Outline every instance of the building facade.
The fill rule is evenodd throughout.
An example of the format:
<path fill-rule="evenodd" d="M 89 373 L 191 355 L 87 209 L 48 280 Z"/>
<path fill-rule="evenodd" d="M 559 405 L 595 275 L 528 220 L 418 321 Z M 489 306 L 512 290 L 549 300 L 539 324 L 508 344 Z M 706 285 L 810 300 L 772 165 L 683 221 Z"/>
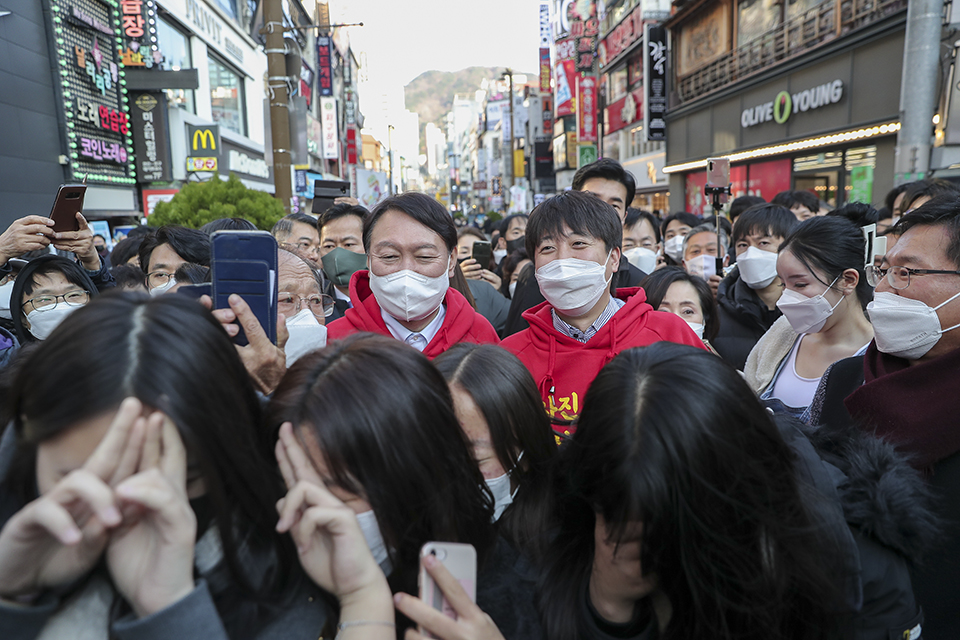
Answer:
<path fill-rule="evenodd" d="M 878 204 L 893 185 L 896 134 L 900 127 L 899 111 L 907 1 L 898 0 L 810 0 L 786 4 L 769 4 L 746 0 L 683 2 L 666 24 L 670 32 L 670 101 L 666 121 L 667 136 L 664 172 L 669 176 L 670 209 L 704 213 L 710 208 L 703 195 L 706 157 L 729 156 L 733 196 L 752 194 L 769 200 L 781 190 L 808 189 L 833 208 L 854 200 Z"/>

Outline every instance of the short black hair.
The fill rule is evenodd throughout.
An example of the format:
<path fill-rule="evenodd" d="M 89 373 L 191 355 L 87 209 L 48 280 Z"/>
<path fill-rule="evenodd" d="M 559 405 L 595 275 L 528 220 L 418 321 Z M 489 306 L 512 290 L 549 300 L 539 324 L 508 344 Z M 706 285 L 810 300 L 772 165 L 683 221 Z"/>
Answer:
<path fill-rule="evenodd" d="M 806 190 L 793 190 L 791 191 L 784 191 L 777 194 L 771 202 L 771 204 L 775 204 L 783 206 L 788 209 L 792 209 L 796 206 L 801 205 L 805 207 L 814 214 L 820 211 L 820 201 L 818 197 L 812 193 Z"/>
<path fill-rule="evenodd" d="M 629 207 L 635 196 L 636 187 L 633 175 L 628 171 L 616 160 L 609 158 L 603 158 L 579 169 L 574 176 L 571 189 L 578 191 L 582 189 L 585 182 L 593 178 L 600 178 L 620 182 L 626 189 L 626 199 L 624 203 L 624 208 Z"/>
<path fill-rule="evenodd" d="M 729 209 L 729 213 L 731 221 L 735 222 L 737 219 L 743 212 L 752 207 L 766 202 L 762 197 L 750 195 L 745 195 L 737 198 L 732 201 Z"/>
<path fill-rule="evenodd" d="M 101 234 L 94 234 L 93 238 L 99 238 L 105 242 L 106 242 L 106 238 Z"/>
<path fill-rule="evenodd" d="M 110 268 L 110 272 L 116 283 L 116 289 L 136 289 L 143 290 L 146 276 L 140 268 L 129 264 L 121 263 Z"/>
<path fill-rule="evenodd" d="M 911 205 L 918 199 L 922 197 L 928 197 L 935 199 L 945 196 L 951 196 L 955 199 L 960 198 L 960 190 L 954 183 L 941 179 L 926 179 L 908 184 L 904 192 L 904 197 L 901 202 L 901 211 L 905 212 L 911 209 Z"/>
<path fill-rule="evenodd" d="M 660 227 L 662 236 L 665 236 L 668 226 L 672 221 L 676 220 L 692 228 L 701 224 L 702 220 L 692 213 L 686 212 L 677 212 L 670 215 L 662 221 Z"/>
<path fill-rule="evenodd" d="M 348 215 L 358 216 L 363 224 L 371 212 L 364 207 L 359 205 L 352 205 L 345 203 L 340 203 L 332 206 L 319 215 L 316 224 L 318 231 L 322 231 L 323 227 L 330 222 Z"/>
<path fill-rule="evenodd" d="M 749 208 L 740 215 L 734 227 L 733 234 L 733 246 L 747 236 L 758 234 L 763 235 L 777 236 L 784 239 L 788 236 L 799 223 L 796 217 L 786 206 L 770 203 L 763 203 Z"/>
<path fill-rule="evenodd" d="M 510 226 L 514 220 L 523 218 L 523 220 L 528 221 L 530 215 L 521 213 L 516 213 L 508 216 L 502 221 L 502 225 L 501 230 L 503 235 L 508 231 Z"/>
<path fill-rule="evenodd" d="M 127 263 L 133 256 L 138 255 L 139 249 L 143 240 L 143 236 L 133 237 L 128 236 L 116 244 L 110 254 L 110 263 L 114 266 L 118 266 Z"/>
<path fill-rule="evenodd" d="M 650 212 L 636 208 L 631 207 L 627 209 L 623 225 L 623 229 L 631 229 L 642 220 L 646 220 L 650 224 L 654 231 L 656 243 L 661 243 L 661 236 L 660 221 Z"/>
<path fill-rule="evenodd" d="M 899 195 L 905 192 L 910 183 L 905 183 L 893 187 L 887 194 L 884 201 L 885 208 L 889 210 L 892 216 L 894 212 L 894 203 Z"/>
<path fill-rule="evenodd" d="M 139 225 L 129 230 L 126 237 L 131 239 L 136 238 L 142 238 L 155 232 L 157 229 L 156 227 L 145 225 Z"/>
<path fill-rule="evenodd" d="M 665 266 L 648 275 L 640 284 L 647 296 L 646 300 L 655 310 L 659 308 L 671 285 L 677 282 L 686 282 L 692 285 L 697 292 L 704 322 L 703 338 L 709 341 L 714 339 L 720 330 L 720 320 L 717 303 L 712 291 L 706 281 L 698 276 L 690 275 L 681 267 Z"/>
<path fill-rule="evenodd" d="M 483 241 L 487 241 L 486 237 L 481 230 L 475 227 L 471 226 L 466 226 L 461 228 L 458 232 L 458 240 L 466 236 L 472 236 L 478 239 Z"/>
<path fill-rule="evenodd" d="M 174 277 L 176 282 L 184 284 L 199 284 L 211 282 L 211 271 L 209 267 L 199 265 L 187 262 L 179 266 L 175 272 Z"/>
<path fill-rule="evenodd" d="M 202 226 L 199 230 L 211 237 L 215 231 L 228 230 L 233 231 L 237 230 L 242 231 L 252 231 L 257 230 L 256 225 L 250 221 L 243 218 L 235 217 L 230 218 L 220 218 L 207 223 Z"/>
<path fill-rule="evenodd" d="M 174 225 L 162 226 L 144 239 L 139 248 L 139 257 L 141 268 L 145 273 L 149 271 L 150 257 L 153 251 L 162 244 L 169 244 L 176 254 L 185 261 L 209 267 L 211 258 L 211 241 L 207 234 L 199 230 Z"/>
<path fill-rule="evenodd" d="M 456 227 L 450 214 L 443 205 L 430 196 L 420 192 L 405 192 L 387 198 L 378 203 L 371 212 L 370 216 L 364 221 L 363 240 L 365 250 L 369 252 L 372 232 L 380 218 L 387 212 L 391 210 L 396 210 L 401 212 L 435 232 L 443 239 L 449 252 L 455 252 L 458 240 Z"/>
<path fill-rule="evenodd" d="M 939 225 L 943 227 L 949 240 L 945 253 L 953 263 L 956 268 L 960 269 L 960 195 L 941 196 L 930 201 L 904 215 L 897 224 L 891 230 L 899 236 L 915 226 L 932 225 Z"/>
<path fill-rule="evenodd" d="M 593 195 L 574 190 L 564 192 L 545 201 L 533 209 L 529 219 L 525 236 L 525 244 L 528 256 L 536 256 L 536 249 L 542 239 L 548 236 L 562 237 L 564 226 L 572 233 L 589 236 L 603 241 L 608 251 L 622 246 L 622 224 L 617 212 L 612 206 Z"/>

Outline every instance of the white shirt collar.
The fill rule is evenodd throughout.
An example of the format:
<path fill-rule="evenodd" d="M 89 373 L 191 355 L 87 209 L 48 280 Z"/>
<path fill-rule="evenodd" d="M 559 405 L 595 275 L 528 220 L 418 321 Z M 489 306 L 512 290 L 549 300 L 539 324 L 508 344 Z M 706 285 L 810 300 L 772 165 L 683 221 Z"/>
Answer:
<path fill-rule="evenodd" d="M 334 285 L 333 289 L 336 299 L 347 301 L 348 303 L 352 301 L 349 296 L 341 291 L 341 290 Z"/>
<path fill-rule="evenodd" d="M 426 348 L 436 335 L 441 327 L 445 316 L 445 305 L 442 304 L 435 318 L 422 330 L 418 332 L 411 331 L 405 327 L 395 318 L 381 309 L 381 315 L 390 333 L 397 339 L 409 344 L 421 352 Z M 422 340 L 414 336 L 421 336 Z"/>

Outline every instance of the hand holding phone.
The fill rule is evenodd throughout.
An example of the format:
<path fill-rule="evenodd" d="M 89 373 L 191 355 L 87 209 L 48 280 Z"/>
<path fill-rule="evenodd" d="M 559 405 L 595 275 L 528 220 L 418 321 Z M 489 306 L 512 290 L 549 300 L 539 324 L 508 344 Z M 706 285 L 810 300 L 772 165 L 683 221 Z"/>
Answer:
<path fill-rule="evenodd" d="M 53 232 L 74 232 L 80 230 L 80 224 L 77 215 L 83 208 L 86 186 L 81 184 L 60 185 L 50 217 L 54 221 Z"/>
<path fill-rule="evenodd" d="M 477 558 L 475 548 L 469 544 L 441 542 L 428 542 L 421 548 L 421 569 L 419 578 L 420 598 L 434 609 L 455 621 L 458 617 L 457 610 L 450 602 L 444 592 L 424 565 L 424 559 L 429 563 L 434 559 L 442 563 L 459 584 L 471 602 L 475 602 L 476 594 L 476 572 Z M 428 632 L 424 632 L 427 637 L 435 637 Z"/>
<path fill-rule="evenodd" d="M 53 221 L 43 216 L 30 215 L 16 220 L 0 235 L 0 265 L 6 264 L 9 259 L 18 257 L 28 252 L 46 248 L 50 244 L 53 234 Z"/>

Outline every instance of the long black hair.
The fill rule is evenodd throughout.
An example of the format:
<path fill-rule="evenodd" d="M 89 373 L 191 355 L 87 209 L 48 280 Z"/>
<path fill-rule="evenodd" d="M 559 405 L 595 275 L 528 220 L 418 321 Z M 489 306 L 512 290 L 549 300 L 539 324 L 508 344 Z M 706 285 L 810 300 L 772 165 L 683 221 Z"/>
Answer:
<path fill-rule="evenodd" d="M 644 576 L 656 576 L 657 588 L 669 602 L 673 614 L 660 622 L 665 640 L 828 638 L 836 582 L 828 569 L 829 549 L 814 532 L 794 475 L 794 458 L 767 412 L 733 368 L 704 350 L 662 342 L 622 352 L 601 371 L 588 390 L 576 434 L 561 454 L 559 469 L 563 479 L 557 500 L 560 533 L 551 544 L 540 586 L 539 601 L 546 638 L 561 640 L 590 637 L 581 600 L 590 579 L 594 559 L 596 515 L 603 516 L 611 542 L 622 541 L 630 524 L 643 523 L 640 563 Z"/>
<path fill-rule="evenodd" d="M 672 284 L 679 282 L 685 282 L 693 286 L 698 295 L 704 326 L 703 338 L 708 341 L 713 340 L 719 332 L 720 322 L 717 303 L 709 286 L 703 278 L 689 274 L 684 270 L 678 267 L 663 267 L 648 275 L 640 284 L 646 293 L 648 302 L 654 309 L 658 309 Z"/>
<path fill-rule="evenodd" d="M 451 387 L 458 386 L 471 396 L 487 423 L 492 444 L 498 460 L 517 485 L 517 496 L 498 521 L 501 534 L 517 547 L 535 558 L 540 556 L 544 534 L 550 513 L 552 491 L 550 476 L 557 449 L 554 434 L 544 411 L 539 391 L 530 373 L 517 357 L 498 346 L 463 343 L 454 346 L 432 361 Z"/>
<path fill-rule="evenodd" d="M 810 218 L 800 223 L 785 239 L 778 252 L 790 251 L 811 273 L 820 282 L 829 288 L 834 279 L 848 269 L 856 269 L 860 278 L 855 290 L 862 309 L 873 299 L 873 289 L 866 280 L 865 266 L 868 262 L 872 265 L 872 257 L 866 257 L 866 239 L 861 227 L 878 222 L 878 213 L 872 206 L 862 203 L 850 203 L 833 211 L 826 215 Z"/>
<path fill-rule="evenodd" d="M 91 298 L 98 295 L 98 290 L 83 268 L 75 262 L 60 256 L 50 255 L 36 258 L 27 263 L 20 271 L 11 292 L 11 314 L 14 327 L 18 338 L 21 344 L 26 344 L 38 341 L 33 335 L 23 324 L 25 313 L 23 307 L 23 296 L 32 294 L 36 285 L 35 277 L 60 273 L 71 283 L 88 292 Z"/>
<path fill-rule="evenodd" d="M 137 397 L 145 406 L 164 411 L 178 428 L 193 463 L 198 466 L 221 539 L 227 568 L 235 588 L 227 592 L 232 615 L 221 615 L 236 637 L 247 637 L 255 631 L 256 608 L 279 597 L 300 573 L 296 552 L 287 536 L 276 534 L 276 503 L 285 493 L 276 464 L 266 454 L 257 433 L 261 409 L 253 385 L 230 339 L 217 321 L 195 301 L 175 295 L 155 297 L 129 292 L 116 292 L 99 298 L 70 315 L 51 336 L 21 360 L 7 397 L 7 415 L 12 417 L 18 440 L 16 480 L 22 492 L 36 494 L 36 452 L 38 444 L 61 434 L 80 422 L 114 411 L 125 397 Z M 253 567 L 248 559 L 252 552 L 271 559 L 269 567 Z M 236 601 L 250 603 L 237 614 Z"/>
<path fill-rule="evenodd" d="M 389 578 L 392 590 L 416 594 L 420 547 L 429 540 L 472 543 L 481 561 L 495 540 L 492 497 L 470 452 L 467 440 L 459 426 L 448 387 L 442 376 L 419 351 L 391 338 L 361 332 L 301 358 L 288 370 L 270 402 L 268 423 L 273 431 L 289 420 L 300 438 L 314 439 L 321 452 L 332 480 L 343 489 L 366 498 L 375 513 L 394 568 Z"/>

